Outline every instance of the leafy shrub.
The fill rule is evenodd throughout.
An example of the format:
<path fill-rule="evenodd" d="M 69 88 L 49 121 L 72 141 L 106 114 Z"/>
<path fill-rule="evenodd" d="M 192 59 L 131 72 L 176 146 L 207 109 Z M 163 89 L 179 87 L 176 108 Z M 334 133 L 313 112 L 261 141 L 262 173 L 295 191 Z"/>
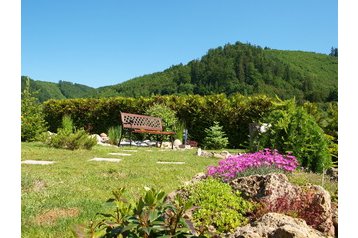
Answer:
<path fill-rule="evenodd" d="M 205 229 L 210 230 L 209 226 L 213 226 L 220 233 L 231 231 L 239 226 L 245 225 L 249 220 L 245 217 L 247 213 L 253 210 L 254 206 L 251 202 L 247 201 L 240 196 L 240 192 L 233 192 L 230 186 L 215 179 L 210 178 L 193 185 L 189 188 L 189 201 L 199 208 L 193 212 L 193 219 L 196 229 L 201 230 Z"/>
<path fill-rule="evenodd" d="M 145 113 L 147 115 L 161 118 L 163 123 L 163 130 L 168 131 L 173 131 L 176 129 L 176 125 L 178 122 L 175 111 L 174 111 L 168 107 L 162 104 L 154 104 L 154 105 L 148 108 Z"/>
<path fill-rule="evenodd" d="M 124 196 L 125 188 L 120 188 L 114 191 L 113 192 L 114 197 L 108 200 L 107 202 L 114 204 L 115 208 L 113 213 L 97 213 L 104 218 L 99 222 L 95 223 L 91 222 L 88 233 L 93 237 L 161 237 L 195 237 L 191 233 L 186 222 L 183 217 L 185 211 L 191 207 L 191 203 L 185 202 L 178 195 L 173 202 L 166 202 L 165 199 L 166 196 L 164 192 L 153 189 L 148 189 L 145 194 L 133 203 L 129 202 Z"/>
<path fill-rule="evenodd" d="M 277 152 L 277 150 L 264 149 L 258 152 L 252 153 L 248 153 L 240 155 L 232 156 L 220 161 L 218 166 L 209 166 L 207 171 L 208 175 L 219 178 L 225 181 L 228 181 L 237 177 L 242 173 L 244 173 L 249 169 L 248 173 L 252 171 L 259 172 L 261 168 L 276 168 L 283 171 L 294 171 L 298 164 L 296 157 L 288 153 L 287 155 L 283 155 Z"/>
<path fill-rule="evenodd" d="M 225 148 L 228 144 L 228 138 L 224 136 L 226 136 L 226 135 L 222 130 L 222 126 L 219 125 L 219 122 L 215 121 L 214 120 L 214 125 L 209 128 L 210 129 L 205 129 L 206 136 L 203 143 L 204 147 L 208 149 L 220 149 Z"/>
<path fill-rule="evenodd" d="M 111 127 L 108 129 L 108 133 L 109 143 L 113 145 L 118 145 L 119 141 L 121 137 L 122 132 L 122 128 L 119 126 L 114 126 L 116 127 Z"/>
<path fill-rule="evenodd" d="M 296 106 L 294 99 L 276 104 L 276 109 L 262 119 L 265 123 L 269 123 L 271 126 L 268 131 L 259 135 L 259 143 L 262 148 L 267 147 L 274 148 L 281 152 L 292 151 L 297 157 L 300 163 L 300 165 L 315 172 L 321 172 L 332 165 L 331 156 L 329 152 L 329 143 L 323 131 L 316 122 L 313 117 L 306 112 L 303 108 Z"/>
<path fill-rule="evenodd" d="M 21 141 L 33 141 L 38 140 L 42 133 L 47 130 L 47 124 L 44 117 L 42 106 L 37 100 L 34 96 L 37 92 L 30 92 L 30 81 L 27 79 L 24 91 L 22 92 L 21 107 Z"/>
<path fill-rule="evenodd" d="M 61 148 L 73 150 L 78 149 L 90 149 L 97 144 L 96 138 L 90 137 L 88 133 L 82 128 L 78 130 L 74 130 L 72 119 L 67 115 L 63 117 L 62 124 L 62 128 L 58 128 L 57 133 L 46 138 L 44 142 L 53 147 L 57 148 Z"/>

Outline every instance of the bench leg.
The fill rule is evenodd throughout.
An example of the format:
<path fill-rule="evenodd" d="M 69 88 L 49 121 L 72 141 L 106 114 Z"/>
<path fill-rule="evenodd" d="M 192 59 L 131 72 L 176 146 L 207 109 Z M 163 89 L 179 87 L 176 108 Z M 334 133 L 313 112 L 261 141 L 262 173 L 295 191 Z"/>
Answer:
<path fill-rule="evenodd" d="M 172 145 L 172 149 L 174 149 L 174 137 L 172 135 L 170 136 Z"/>

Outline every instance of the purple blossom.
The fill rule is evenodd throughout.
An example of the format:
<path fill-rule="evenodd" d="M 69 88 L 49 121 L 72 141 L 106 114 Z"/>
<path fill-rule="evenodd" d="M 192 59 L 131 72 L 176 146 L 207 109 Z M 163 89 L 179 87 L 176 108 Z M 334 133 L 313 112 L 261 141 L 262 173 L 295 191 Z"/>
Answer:
<path fill-rule="evenodd" d="M 273 166 L 288 172 L 294 171 L 298 165 L 298 162 L 295 156 L 293 156 L 291 152 L 286 155 L 279 154 L 277 150 L 271 150 L 268 148 L 264 148 L 266 149 L 253 153 L 248 153 L 239 155 L 231 156 L 223 160 L 219 161 L 218 166 L 209 166 L 207 170 L 207 175 L 215 177 L 219 177 L 227 181 L 232 179 L 236 177 L 238 173 L 242 172 L 249 168 L 265 166 Z"/>

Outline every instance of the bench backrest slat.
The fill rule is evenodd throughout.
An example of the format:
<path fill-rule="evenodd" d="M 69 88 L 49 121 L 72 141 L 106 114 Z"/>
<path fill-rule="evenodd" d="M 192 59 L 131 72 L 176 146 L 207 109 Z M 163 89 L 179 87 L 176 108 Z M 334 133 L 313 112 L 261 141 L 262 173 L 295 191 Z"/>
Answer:
<path fill-rule="evenodd" d="M 127 128 L 140 129 L 149 130 L 162 131 L 162 125 L 161 118 L 135 114 L 121 112 L 121 119 L 123 128 Z"/>

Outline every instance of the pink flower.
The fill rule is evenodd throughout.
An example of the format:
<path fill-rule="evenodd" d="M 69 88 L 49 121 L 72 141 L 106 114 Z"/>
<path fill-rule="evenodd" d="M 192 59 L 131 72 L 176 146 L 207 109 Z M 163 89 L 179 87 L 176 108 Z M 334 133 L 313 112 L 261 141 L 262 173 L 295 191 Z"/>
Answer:
<path fill-rule="evenodd" d="M 222 178 L 224 180 L 228 180 L 232 179 L 236 177 L 238 173 L 242 172 L 249 168 L 255 167 L 268 166 L 273 166 L 281 169 L 285 171 L 291 172 L 295 170 L 298 165 L 298 162 L 295 156 L 293 156 L 291 152 L 286 155 L 279 154 L 277 150 L 270 150 L 269 148 L 265 148 L 265 149 L 254 153 L 250 153 L 232 156 L 220 161 L 218 166 L 209 166 L 207 173 L 210 176 Z"/>

